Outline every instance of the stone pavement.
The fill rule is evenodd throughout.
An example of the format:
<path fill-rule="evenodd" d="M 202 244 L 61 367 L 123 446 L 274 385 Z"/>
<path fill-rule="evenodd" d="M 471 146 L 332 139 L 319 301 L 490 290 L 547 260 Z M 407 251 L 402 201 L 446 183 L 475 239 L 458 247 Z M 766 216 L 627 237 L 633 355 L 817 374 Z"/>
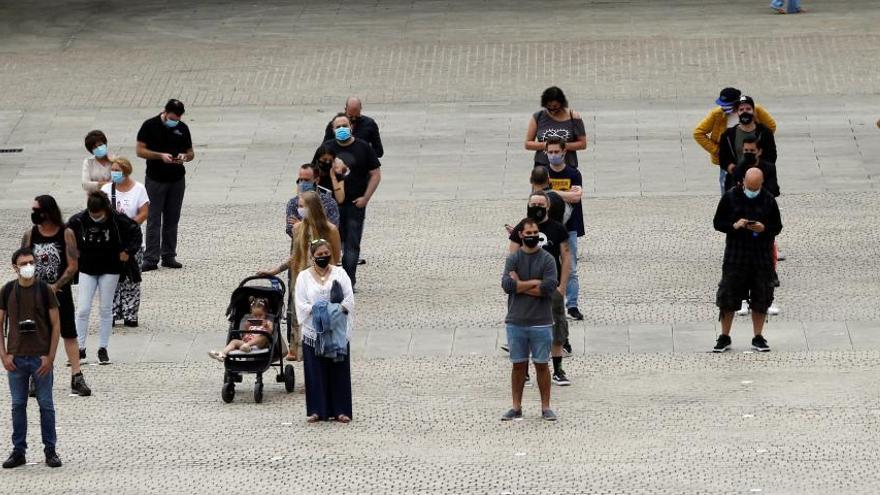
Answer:
<path fill-rule="evenodd" d="M 22 153 L 0 153 L 0 252 L 11 253 L 28 221 L 28 206 L 35 195 L 51 191 L 67 216 L 83 206 L 79 178 L 84 133 L 95 127 L 107 131 L 112 151 L 132 157 L 136 130 L 171 96 L 186 102 L 198 157 L 190 167 L 179 253 L 187 269 L 146 274 L 140 329 L 116 329 L 111 345 L 112 367 L 85 367 L 96 396 L 88 400 L 66 397 L 66 370 L 58 366 L 56 384 L 64 469 L 50 473 L 40 465 L 0 476 L 3 492 L 239 492 L 284 488 L 297 493 L 877 493 L 875 434 L 880 411 L 876 396 L 880 322 L 878 251 L 880 145 L 877 61 L 880 57 L 880 8 L 871 0 L 816 2 L 804 16 L 772 16 L 765 2 L 566 0 L 541 4 L 481 4 L 459 1 L 236 2 L 217 0 L 186 4 L 41 0 L 20 5 L 0 2 L 0 148 L 22 148 Z M 365 97 L 365 112 L 379 120 L 387 150 L 380 189 L 369 208 L 353 347 L 356 421 L 342 432 L 337 425 L 305 427 L 301 394 L 288 397 L 268 383 L 266 404 L 252 404 L 248 380 L 233 405 L 220 403 L 221 372 L 204 352 L 223 343 L 224 309 L 239 279 L 282 260 L 290 244 L 282 231 L 284 206 L 292 192 L 297 165 L 310 159 L 327 120 L 351 92 Z M 575 357 L 565 366 L 576 385 L 553 391 L 562 421 L 552 426 L 535 420 L 537 391 L 528 391 L 528 420 L 506 426 L 496 420 L 508 403 L 507 364 L 497 347 L 504 340 L 500 266 L 507 243 L 502 226 L 521 218 L 531 160 L 522 143 L 528 117 L 536 108 L 541 90 L 558 83 L 584 116 L 590 143 L 582 157 L 588 226 L 579 266 L 585 322 L 571 322 Z M 706 356 L 718 330 L 713 302 L 724 238 L 711 229 L 718 175 L 690 134 L 724 84 L 744 88 L 777 117 L 783 229 L 778 301 L 783 312 L 766 326 L 772 355 L 749 354 L 747 320 L 736 319 L 733 354 Z M 8 408 L 0 407 L 0 438 L 8 438 Z"/>

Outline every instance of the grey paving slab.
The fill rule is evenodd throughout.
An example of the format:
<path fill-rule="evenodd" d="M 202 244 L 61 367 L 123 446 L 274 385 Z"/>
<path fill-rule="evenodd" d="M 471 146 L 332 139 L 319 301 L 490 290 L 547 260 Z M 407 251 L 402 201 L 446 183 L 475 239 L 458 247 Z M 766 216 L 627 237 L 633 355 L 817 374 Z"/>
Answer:
<path fill-rule="evenodd" d="M 847 321 L 846 326 L 851 339 L 853 348 L 857 350 L 872 348 L 880 341 L 880 323 L 871 321 Z"/>
<path fill-rule="evenodd" d="M 670 352 L 673 346 L 672 331 L 672 326 L 667 324 L 643 323 L 641 324 L 630 324 L 628 328 L 629 334 L 629 346 L 630 352 L 646 353 L 659 352 Z"/>
<path fill-rule="evenodd" d="M 836 322 L 805 322 L 804 329 L 807 340 L 807 344 L 810 349 L 851 350 L 853 347 L 847 327 L 846 322 L 840 321 Z"/>

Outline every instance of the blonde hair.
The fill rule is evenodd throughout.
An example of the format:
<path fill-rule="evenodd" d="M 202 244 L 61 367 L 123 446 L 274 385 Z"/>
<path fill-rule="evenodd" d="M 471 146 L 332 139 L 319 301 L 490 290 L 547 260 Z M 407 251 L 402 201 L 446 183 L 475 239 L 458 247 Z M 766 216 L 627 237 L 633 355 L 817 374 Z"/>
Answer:
<path fill-rule="evenodd" d="M 123 157 L 115 157 L 111 163 L 111 168 L 114 164 L 119 166 L 125 176 L 130 176 L 133 171 L 133 168 L 131 163 L 127 158 Z"/>
<path fill-rule="evenodd" d="M 308 210 L 308 214 L 294 230 L 294 234 L 292 238 L 290 269 L 292 274 L 297 274 L 308 266 L 311 252 L 311 240 L 328 239 L 330 235 L 331 229 L 318 193 L 309 190 L 299 196 Z"/>

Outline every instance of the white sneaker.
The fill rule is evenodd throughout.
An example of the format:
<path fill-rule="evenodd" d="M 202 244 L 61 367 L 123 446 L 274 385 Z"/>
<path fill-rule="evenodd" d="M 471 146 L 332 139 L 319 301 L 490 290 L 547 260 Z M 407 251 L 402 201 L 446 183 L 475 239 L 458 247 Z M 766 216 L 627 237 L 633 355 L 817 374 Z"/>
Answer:
<path fill-rule="evenodd" d="M 749 306 L 747 301 L 743 300 L 742 305 L 740 310 L 736 311 L 736 315 L 740 316 L 744 316 L 748 315 L 750 311 Z"/>
<path fill-rule="evenodd" d="M 777 261 L 783 261 L 787 258 L 786 257 L 781 250 L 777 249 Z"/>
<path fill-rule="evenodd" d="M 773 316 L 777 315 L 781 312 L 780 311 L 778 307 L 774 305 L 772 305 L 767 309 L 767 314 Z"/>

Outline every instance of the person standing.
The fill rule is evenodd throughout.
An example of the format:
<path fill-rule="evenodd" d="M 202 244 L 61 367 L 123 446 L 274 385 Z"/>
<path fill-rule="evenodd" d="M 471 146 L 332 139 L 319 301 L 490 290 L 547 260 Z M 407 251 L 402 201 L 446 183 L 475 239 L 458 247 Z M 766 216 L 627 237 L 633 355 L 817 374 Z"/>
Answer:
<path fill-rule="evenodd" d="M 306 413 L 309 422 L 334 419 L 342 423 L 349 423 L 352 418 L 352 400 L 349 343 L 353 327 L 354 295 L 350 280 L 345 270 L 332 264 L 332 252 L 330 244 L 326 240 L 318 239 L 310 243 L 311 267 L 300 272 L 296 278 L 295 291 L 296 316 L 301 325 L 306 395 Z M 329 355 L 326 350 L 333 350 L 333 356 Z M 317 328 L 321 323 L 321 333 Z"/>
<path fill-rule="evenodd" d="M 568 245 L 568 232 L 562 224 L 549 218 L 549 200 L 544 192 L 533 192 L 529 198 L 527 212 L 527 217 L 537 223 L 539 229 L 540 247 L 547 251 L 553 258 L 556 264 L 558 287 L 551 295 L 551 305 L 553 320 L 553 330 L 551 352 L 553 364 L 553 369 L 552 383 L 562 386 L 569 386 L 570 382 L 565 373 L 562 366 L 563 358 L 563 346 L 568 339 L 569 333 L 568 322 L 565 315 L 564 292 L 570 270 L 570 251 Z M 510 236 L 509 253 L 516 253 L 523 243 L 521 233 L 523 225 L 521 221 L 514 229 Z"/>
<path fill-rule="evenodd" d="M 133 168 L 129 160 L 123 157 L 118 157 L 113 160 L 111 171 L 111 183 L 104 186 L 101 190 L 111 199 L 111 204 L 116 212 L 129 218 L 139 227 L 147 220 L 150 204 L 149 198 L 145 186 L 131 177 Z M 142 245 L 134 255 L 134 259 L 127 261 L 120 275 L 114 298 L 113 309 L 114 321 L 122 320 L 126 327 L 138 327 L 138 315 L 141 298 L 140 275 L 139 271 L 144 257 Z"/>
<path fill-rule="evenodd" d="M 142 236 L 139 227 L 126 216 L 116 214 L 111 206 L 110 201 L 103 192 L 89 193 L 86 209 L 76 214 L 69 220 L 68 225 L 76 236 L 79 250 L 79 278 L 78 309 L 76 315 L 76 322 L 80 359 L 86 360 L 86 346 L 91 308 L 95 293 L 99 293 L 100 304 L 99 311 L 99 341 L 98 360 L 101 365 L 110 364 L 108 345 L 112 330 L 114 297 L 120 274 L 124 265 L 141 247 Z"/>
<path fill-rule="evenodd" d="M 291 238 L 294 224 L 301 222 L 303 218 L 300 213 L 299 200 L 299 195 L 309 191 L 313 191 L 317 193 L 320 199 L 325 214 L 330 223 L 337 227 L 339 226 L 339 207 L 331 191 L 318 185 L 319 173 L 316 166 L 310 163 L 304 164 L 300 167 L 298 178 L 296 182 L 297 186 L 297 193 L 294 197 L 290 199 L 286 207 L 286 225 L 285 232 Z"/>
<path fill-rule="evenodd" d="M 360 99 L 354 96 L 349 96 L 346 101 L 343 113 L 349 118 L 351 125 L 351 132 L 354 137 L 368 142 L 379 159 L 384 155 L 384 150 L 382 144 L 378 125 L 374 119 L 362 114 L 362 103 Z M 327 124 L 323 141 L 328 141 L 335 138 L 335 131 L 333 125 L 333 120 Z"/>
<path fill-rule="evenodd" d="M 739 121 L 739 116 L 736 111 L 741 95 L 740 90 L 732 87 L 723 88 L 715 102 L 717 107 L 713 108 L 703 120 L 694 128 L 693 135 L 694 139 L 710 156 L 711 163 L 719 166 L 719 143 L 724 132 L 729 128 L 736 125 Z M 776 123 L 772 117 L 761 105 L 754 107 L 755 121 L 761 123 L 775 133 Z M 719 186 L 722 196 L 726 190 L 724 187 L 727 173 L 723 166 L 719 173 Z"/>
<path fill-rule="evenodd" d="M 344 204 L 345 198 L 345 178 L 350 172 L 343 162 L 336 157 L 336 152 L 322 144 L 316 150 L 311 163 L 317 167 L 318 175 L 317 184 L 324 189 L 331 191 L 338 205 Z"/>
<path fill-rule="evenodd" d="M 716 304 L 720 310 L 721 332 L 712 351 L 718 353 L 727 351 L 732 343 L 730 335 L 735 310 L 739 309 L 741 301 L 747 300 L 752 312 L 753 333 L 752 348 L 760 352 L 771 350 L 763 334 L 767 311 L 773 302 L 775 279 L 772 251 L 775 238 L 782 230 L 781 216 L 776 202 L 772 195 L 762 187 L 763 174 L 759 168 L 751 168 L 746 172 L 743 187 L 733 187 L 723 195 L 718 205 L 713 221 L 714 229 L 726 234 L 726 243 L 724 252 L 721 281 L 718 286 Z"/>
<path fill-rule="evenodd" d="M 182 264 L 177 261 L 177 245 L 178 227 L 184 198 L 186 169 L 184 163 L 194 160 L 192 140 L 189 128 L 181 119 L 185 111 L 184 104 L 178 100 L 172 98 L 166 104 L 162 113 L 145 121 L 137 134 L 137 156 L 146 160 L 146 190 L 151 201 L 146 230 L 146 247 L 141 272 L 157 270 L 160 259 L 163 267 L 172 268 L 182 268 Z"/>
<path fill-rule="evenodd" d="M 87 193 L 96 191 L 106 184 L 110 182 L 110 169 L 113 156 L 108 150 L 106 134 L 99 130 L 92 130 L 85 136 L 84 143 L 86 149 L 92 156 L 87 157 L 83 161 L 81 177 L 82 187 Z"/>
<path fill-rule="evenodd" d="M 347 115 L 340 113 L 333 121 L 334 139 L 326 142 L 322 145 L 333 151 L 349 170 L 349 174 L 345 179 L 345 201 L 340 204 L 340 233 L 343 245 L 343 255 L 342 264 L 352 283 L 352 287 L 357 287 L 356 271 L 360 255 L 361 241 L 367 206 L 381 181 L 381 164 L 372 147 L 365 141 L 351 135 L 351 124 Z"/>
<path fill-rule="evenodd" d="M 502 415 L 502 421 L 522 420 L 522 397 L 528 371 L 528 363 L 530 355 L 535 369 L 540 394 L 543 419 L 554 422 L 557 418 L 550 405 L 551 381 L 548 365 L 554 321 L 551 298 L 558 291 L 557 264 L 549 253 L 540 247 L 541 235 L 538 222 L 530 218 L 525 218 L 518 224 L 519 229 L 513 234 L 519 237 L 520 245 L 507 256 L 501 283 L 504 292 L 508 295 L 507 312 L 505 321 L 510 360 L 512 364 L 511 378 L 512 408 Z"/>
<path fill-rule="evenodd" d="M 733 186 L 733 178 L 734 170 L 742 157 L 744 141 L 752 135 L 756 138 L 762 151 L 763 161 L 775 164 L 778 160 L 775 140 L 773 131 L 755 120 L 755 105 L 753 99 L 748 96 L 741 96 L 735 112 L 739 122 L 725 131 L 719 142 L 719 166 L 725 170 L 725 188 L 728 189 Z"/>
<path fill-rule="evenodd" d="M 35 198 L 32 208 L 31 219 L 34 226 L 25 232 L 22 238 L 21 247 L 30 249 L 34 256 L 37 280 L 47 285 L 57 298 L 60 326 L 60 334 L 71 371 L 71 392 L 80 396 L 91 396 L 91 391 L 84 379 L 81 369 L 78 350 L 74 303 L 70 284 L 78 271 L 78 252 L 75 234 L 64 224 L 60 210 L 53 196 L 43 195 Z"/>
<path fill-rule="evenodd" d="M 557 137 L 565 143 L 568 151 L 565 157 L 566 163 L 573 168 L 577 168 L 579 164 L 576 151 L 585 150 L 587 146 L 587 140 L 584 123 L 579 113 L 570 110 L 566 96 L 560 88 L 553 86 L 543 92 L 541 98 L 541 110 L 532 115 L 528 125 L 525 146 L 526 150 L 535 151 L 534 160 L 535 166 L 541 165 L 545 166 L 549 165 L 545 152 L 548 139 L 552 137 Z"/>
<path fill-rule="evenodd" d="M 0 290 L 0 359 L 8 373 L 12 410 L 12 435 L 13 451 L 3 464 L 3 468 L 13 468 L 26 464 L 27 436 L 27 408 L 29 383 L 33 380 L 40 411 L 40 424 L 46 464 L 53 469 L 62 465 L 56 451 L 55 412 L 52 393 L 53 383 L 53 365 L 60 335 L 60 322 L 57 297 L 48 285 L 36 279 L 36 263 L 32 250 L 20 247 L 12 256 L 12 263 L 18 279 L 8 283 Z"/>

